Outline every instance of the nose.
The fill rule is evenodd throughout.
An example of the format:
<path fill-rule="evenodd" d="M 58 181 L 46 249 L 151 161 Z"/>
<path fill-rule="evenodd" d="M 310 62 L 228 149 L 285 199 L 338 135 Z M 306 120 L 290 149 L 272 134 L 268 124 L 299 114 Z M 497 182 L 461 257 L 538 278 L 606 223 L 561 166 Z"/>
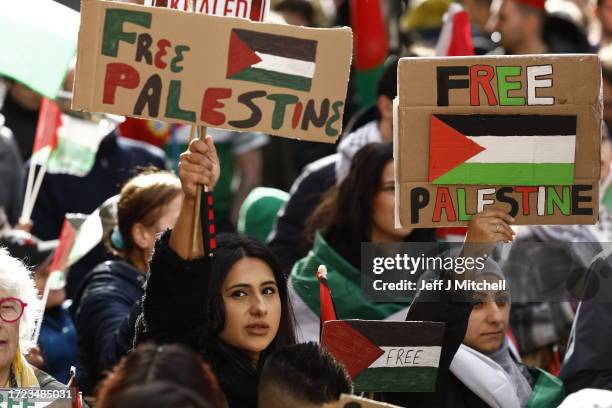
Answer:
<path fill-rule="evenodd" d="M 252 315 L 257 316 L 263 317 L 263 316 L 267 315 L 267 305 L 264 298 L 261 294 L 259 294 L 255 296 L 254 295 L 253 300 L 249 311 Z"/>
<path fill-rule="evenodd" d="M 500 309 L 497 303 L 495 302 L 486 302 L 487 308 L 487 322 L 493 324 L 500 324 L 502 321 L 502 314 Z"/>

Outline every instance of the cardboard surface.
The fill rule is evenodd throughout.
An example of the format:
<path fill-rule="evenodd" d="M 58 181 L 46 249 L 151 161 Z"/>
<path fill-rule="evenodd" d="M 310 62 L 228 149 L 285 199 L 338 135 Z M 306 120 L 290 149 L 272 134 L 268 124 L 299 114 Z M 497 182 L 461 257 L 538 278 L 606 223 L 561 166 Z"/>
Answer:
<path fill-rule="evenodd" d="M 342 394 L 340 399 L 336 406 L 338 408 L 401 408 L 398 406 L 386 403 L 376 401 L 369 399 L 346 394 Z"/>
<path fill-rule="evenodd" d="M 82 4 L 73 109 L 107 113 L 245 131 L 261 131 L 269 134 L 331 143 L 335 142 L 341 130 L 352 51 L 352 33 L 350 29 L 315 29 L 282 25 L 251 22 L 247 20 L 96 0 L 84 0 Z"/>
<path fill-rule="evenodd" d="M 466 225 L 473 214 L 490 207 L 499 208 L 513 215 L 519 224 L 594 224 L 598 216 L 598 183 L 600 170 L 601 106 L 601 67 L 596 55 L 546 55 L 542 56 L 520 56 L 433 58 L 405 58 L 400 61 L 398 71 L 398 96 L 394 108 L 394 148 L 396 172 L 396 225 L 406 227 L 437 227 Z"/>
<path fill-rule="evenodd" d="M 194 11 L 200 13 L 212 15 L 232 17 L 248 19 L 252 21 L 263 21 L 269 7 L 269 0 L 194 0 Z M 158 6 L 162 6 L 165 2 L 165 7 L 184 11 L 188 11 L 189 7 L 189 0 L 157 0 Z"/>
<path fill-rule="evenodd" d="M 321 344 L 344 365 L 353 380 L 355 392 L 429 392 L 435 389 L 444 328 L 444 323 L 428 322 L 407 322 L 355 320 L 335 320 L 324 322 L 322 331 Z"/>

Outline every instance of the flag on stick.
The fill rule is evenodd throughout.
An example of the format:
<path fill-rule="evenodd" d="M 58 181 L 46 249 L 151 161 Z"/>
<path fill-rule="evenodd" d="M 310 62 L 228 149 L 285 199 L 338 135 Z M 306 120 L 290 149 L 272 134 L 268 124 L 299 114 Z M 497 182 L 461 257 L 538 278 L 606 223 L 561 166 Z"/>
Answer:
<path fill-rule="evenodd" d="M 41 103 L 30 164 L 28 174 L 25 194 L 21 216 L 19 222 L 25 225 L 29 224 L 32 210 L 45 173 L 50 155 L 57 145 L 57 131 L 62 122 L 61 111 L 55 103 L 47 98 L 43 98 Z M 41 167 L 36 175 L 37 166 Z"/>
<path fill-rule="evenodd" d="M 327 280 L 327 269 L 325 265 L 320 265 L 316 273 L 317 278 L 319 282 L 320 294 L 320 298 L 321 316 L 320 314 L 321 322 L 321 327 L 326 322 L 332 320 L 336 320 L 335 308 Z"/>

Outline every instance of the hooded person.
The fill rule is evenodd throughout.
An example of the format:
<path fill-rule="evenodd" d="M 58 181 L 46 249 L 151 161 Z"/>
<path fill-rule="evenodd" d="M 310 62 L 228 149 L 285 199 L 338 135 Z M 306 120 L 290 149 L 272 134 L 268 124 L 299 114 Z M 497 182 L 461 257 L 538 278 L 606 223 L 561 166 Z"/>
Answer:
<path fill-rule="evenodd" d="M 419 292 L 410 307 L 406 321 L 436 321 L 445 323 L 445 333 L 443 339 L 436 389 L 434 393 L 389 393 L 382 395 L 385 401 L 405 406 L 454 408 L 465 407 L 488 407 L 511 408 L 556 406 L 564 396 L 561 382 L 549 374 L 524 366 L 512 351 L 506 335 L 509 322 L 510 304 L 510 293 L 500 266 L 489 257 L 490 249 L 483 253 L 482 244 L 512 241 L 513 231 L 508 227 L 514 220 L 500 210 L 488 209 L 472 218 L 461 255 L 470 257 L 483 256 L 487 258 L 482 268 L 473 268 L 461 274 L 452 270 L 445 270 L 439 273 L 427 272 L 423 279 L 444 279 L 443 289 L 450 285 L 450 290 Z M 455 283 L 465 281 L 468 285 L 460 286 Z"/>

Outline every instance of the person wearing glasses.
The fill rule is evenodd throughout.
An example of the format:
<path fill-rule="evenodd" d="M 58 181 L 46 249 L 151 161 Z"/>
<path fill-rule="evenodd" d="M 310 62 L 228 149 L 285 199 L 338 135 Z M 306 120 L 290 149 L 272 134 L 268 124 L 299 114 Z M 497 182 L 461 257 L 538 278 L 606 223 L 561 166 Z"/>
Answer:
<path fill-rule="evenodd" d="M 32 366 L 27 362 L 25 357 L 30 347 L 35 345 L 32 341 L 32 335 L 34 331 L 36 315 L 41 309 L 34 280 L 28 268 L 19 260 L 10 256 L 6 249 L 0 247 L 0 388 L 20 388 L 24 387 L 56 390 L 64 390 L 65 386 L 46 373 Z"/>

